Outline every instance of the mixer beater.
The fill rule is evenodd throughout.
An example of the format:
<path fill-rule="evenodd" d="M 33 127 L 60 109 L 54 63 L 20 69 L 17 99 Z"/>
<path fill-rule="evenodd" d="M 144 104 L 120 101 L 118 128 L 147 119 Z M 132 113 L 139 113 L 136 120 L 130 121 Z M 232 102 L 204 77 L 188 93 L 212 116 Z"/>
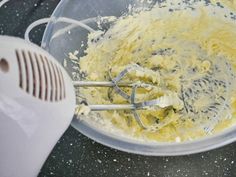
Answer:
<path fill-rule="evenodd" d="M 165 108 L 170 106 L 177 107 L 182 107 L 182 102 L 176 95 L 162 96 L 156 99 L 148 100 L 149 101 L 136 102 L 136 92 L 138 88 L 142 88 L 147 90 L 147 91 L 155 88 L 158 89 L 158 86 L 153 85 L 151 84 L 138 82 L 134 83 L 128 82 L 122 82 L 122 80 L 126 75 L 135 70 L 144 74 L 148 72 L 156 75 L 153 71 L 146 68 L 143 68 L 136 64 L 133 64 L 128 66 L 122 71 L 114 78 L 113 79 L 110 72 L 109 74 L 109 78 L 110 76 L 111 81 L 101 81 L 103 82 L 95 81 L 74 81 L 73 83 L 75 87 L 112 87 L 115 91 L 115 92 L 121 96 L 131 104 L 120 104 L 98 105 L 89 105 L 86 103 L 91 110 L 92 111 L 96 111 L 119 110 L 131 110 L 133 114 L 135 119 L 141 127 L 145 129 L 147 128 L 142 121 L 138 113 L 137 114 L 137 110 L 151 109 L 160 109 Z M 130 87 L 132 90 L 130 95 L 121 89 L 121 87 Z"/>

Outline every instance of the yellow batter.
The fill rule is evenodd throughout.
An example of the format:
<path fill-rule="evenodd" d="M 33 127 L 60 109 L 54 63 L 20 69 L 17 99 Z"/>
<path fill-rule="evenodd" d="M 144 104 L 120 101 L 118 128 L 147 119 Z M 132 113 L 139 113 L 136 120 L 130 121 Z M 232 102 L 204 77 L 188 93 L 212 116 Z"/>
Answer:
<path fill-rule="evenodd" d="M 212 3 L 217 5 L 224 6 L 228 8 L 234 12 L 235 12 L 236 8 L 236 1 L 234 0 L 211 0 Z"/>
<path fill-rule="evenodd" d="M 236 64 L 236 21 L 231 19 L 233 6 L 230 10 L 214 5 L 207 5 L 203 2 L 199 2 L 186 5 L 182 3 L 177 4 L 164 3 L 162 8 L 156 6 L 149 11 L 143 11 L 117 19 L 106 32 L 98 31 L 89 35 L 88 47 L 86 51 L 87 55 L 80 59 L 80 64 L 81 70 L 87 74 L 86 80 L 102 81 L 106 80 L 110 80 L 115 77 L 128 66 L 137 65 L 143 68 L 145 72 L 135 71 L 129 73 L 122 81 L 127 81 L 147 83 L 155 86 L 155 88 L 145 89 L 142 88 L 137 90 L 137 101 L 143 101 L 155 99 L 165 96 L 169 98 L 182 100 L 178 104 L 159 109 L 151 109 L 138 112 L 144 124 L 149 128 L 145 129 L 141 128 L 135 120 L 131 111 L 107 111 L 101 113 L 104 118 L 109 120 L 116 126 L 128 134 L 140 138 L 161 141 L 183 141 L 193 139 L 217 132 L 234 124 L 236 118 L 235 113 L 236 109 L 236 95 L 234 83 L 234 75 Z M 114 104 L 129 103 L 125 99 L 111 89 L 105 88 L 86 88 L 81 91 L 87 99 L 88 103 L 97 104 Z M 131 93 L 131 89 L 124 89 L 127 94 Z M 221 4 L 230 4 L 225 0 Z M 210 86 L 211 90 L 207 90 Z"/>

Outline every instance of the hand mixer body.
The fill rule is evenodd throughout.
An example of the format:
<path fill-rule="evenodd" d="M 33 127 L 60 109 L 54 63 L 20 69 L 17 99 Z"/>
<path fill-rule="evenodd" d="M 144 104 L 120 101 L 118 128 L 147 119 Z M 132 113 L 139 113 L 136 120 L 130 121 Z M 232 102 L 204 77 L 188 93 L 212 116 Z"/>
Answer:
<path fill-rule="evenodd" d="M 75 95 L 73 86 L 69 77 L 65 71 L 55 59 L 46 52 L 37 46 L 26 42 L 24 40 L 5 36 L 0 36 L 0 158 L 0 177 L 28 177 L 37 176 L 39 171 L 47 157 L 58 140 L 70 124 L 73 116 L 75 105 Z"/>

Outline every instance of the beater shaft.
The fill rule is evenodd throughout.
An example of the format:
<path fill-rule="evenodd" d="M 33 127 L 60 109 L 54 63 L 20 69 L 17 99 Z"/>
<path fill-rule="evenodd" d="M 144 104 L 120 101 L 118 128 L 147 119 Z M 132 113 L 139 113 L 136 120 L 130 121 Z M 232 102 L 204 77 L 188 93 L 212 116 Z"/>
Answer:
<path fill-rule="evenodd" d="M 133 87 L 133 83 L 125 82 L 120 82 L 115 84 L 114 82 L 110 81 L 73 81 L 73 85 L 76 87 L 112 87 L 116 86 L 123 87 Z"/>
<path fill-rule="evenodd" d="M 132 87 L 133 85 L 132 83 L 124 82 L 120 82 L 115 84 L 114 82 L 110 81 L 73 81 L 74 88 L 75 87 L 113 87 L 117 85 L 117 86 L 124 87 Z M 92 111 L 100 111 L 117 110 L 133 110 L 137 109 L 135 105 L 133 104 L 110 104 L 106 105 L 104 104 L 102 105 L 89 105 L 89 107 L 91 110 Z"/>
<path fill-rule="evenodd" d="M 109 105 L 89 105 L 89 107 L 91 110 L 92 111 L 101 111 L 116 110 L 133 110 L 137 109 L 135 105 L 136 104 L 109 104 L 111 105 L 107 104 Z"/>
<path fill-rule="evenodd" d="M 162 107 L 164 106 L 159 106 L 164 103 L 161 102 L 160 99 L 155 99 L 157 100 L 151 100 L 137 103 L 133 103 L 135 102 L 131 100 L 131 104 L 103 104 L 89 105 L 89 107 L 91 110 L 92 111 L 99 111 L 118 110 L 139 110 L 144 109 L 148 107 L 154 106 L 158 106 Z M 111 81 L 73 81 L 74 88 L 75 87 L 117 87 L 115 86 L 124 87 L 134 87 L 134 83 L 126 82 L 120 82 L 116 83 Z M 165 107 L 170 106 L 169 104 L 163 107 Z M 147 83 L 146 85 L 148 85 Z"/>

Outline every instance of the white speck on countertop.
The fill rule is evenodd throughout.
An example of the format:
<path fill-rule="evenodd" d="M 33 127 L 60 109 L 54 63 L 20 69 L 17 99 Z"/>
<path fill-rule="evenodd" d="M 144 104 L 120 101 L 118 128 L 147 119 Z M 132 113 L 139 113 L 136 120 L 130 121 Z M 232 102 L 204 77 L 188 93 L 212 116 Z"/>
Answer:
<path fill-rule="evenodd" d="M 117 162 L 117 159 L 113 159 L 114 162 Z"/>
<path fill-rule="evenodd" d="M 103 162 L 99 159 L 97 159 L 98 163 L 102 163 Z"/>
<path fill-rule="evenodd" d="M 128 158 L 127 161 L 130 161 L 132 159 Z"/>
<path fill-rule="evenodd" d="M 176 137 L 175 140 L 177 142 L 181 142 L 181 138 L 180 137 Z"/>
<path fill-rule="evenodd" d="M 166 162 L 170 161 L 168 159 L 168 158 L 166 158 Z"/>
<path fill-rule="evenodd" d="M 228 159 L 224 158 L 223 161 L 226 161 Z"/>
<path fill-rule="evenodd" d="M 231 164 L 234 164 L 234 161 L 231 161 Z"/>
<path fill-rule="evenodd" d="M 150 172 L 147 172 L 147 176 L 150 176 Z"/>
<path fill-rule="evenodd" d="M 178 168 L 177 173 L 180 172 L 180 168 L 179 170 Z"/>
<path fill-rule="evenodd" d="M 63 62 L 63 66 L 66 67 L 67 67 L 67 59 L 64 59 Z"/>

